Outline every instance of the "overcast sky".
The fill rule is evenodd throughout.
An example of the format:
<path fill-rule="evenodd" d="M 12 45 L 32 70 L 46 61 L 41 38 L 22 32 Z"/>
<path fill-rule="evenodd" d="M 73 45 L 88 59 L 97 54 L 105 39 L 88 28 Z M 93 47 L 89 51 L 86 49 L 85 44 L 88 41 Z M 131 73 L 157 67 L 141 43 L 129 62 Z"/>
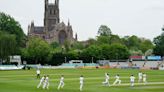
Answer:
<path fill-rule="evenodd" d="M 60 0 L 60 17 L 61 21 L 65 21 L 66 25 L 69 18 L 74 31 L 74 35 L 76 32 L 78 35 L 79 40 L 85 40 L 89 38 L 94 38 L 96 37 L 99 26 L 102 24 L 106 25 L 110 27 L 112 31 L 112 33 L 120 35 L 122 37 L 128 35 L 136 35 L 140 37 L 144 37 L 152 40 L 155 37 L 161 33 L 161 28 L 164 24 L 164 0 Z M 43 26 L 44 8 L 44 0 L 0 0 L 0 11 L 8 14 L 12 16 L 18 21 L 19 21 L 26 34 L 27 32 L 27 27 L 33 19 L 34 21 L 36 26 Z M 50 0 L 51 3 L 54 0 Z"/>

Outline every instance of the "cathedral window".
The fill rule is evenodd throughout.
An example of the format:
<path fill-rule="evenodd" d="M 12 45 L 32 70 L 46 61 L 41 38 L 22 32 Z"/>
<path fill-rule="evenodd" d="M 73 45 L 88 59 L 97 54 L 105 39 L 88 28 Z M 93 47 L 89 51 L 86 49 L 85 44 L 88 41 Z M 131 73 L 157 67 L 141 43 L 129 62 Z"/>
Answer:
<path fill-rule="evenodd" d="M 49 10 L 51 16 L 52 13 L 52 10 Z"/>
<path fill-rule="evenodd" d="M 54 16 L 56 12 L 54 9 Z"/>

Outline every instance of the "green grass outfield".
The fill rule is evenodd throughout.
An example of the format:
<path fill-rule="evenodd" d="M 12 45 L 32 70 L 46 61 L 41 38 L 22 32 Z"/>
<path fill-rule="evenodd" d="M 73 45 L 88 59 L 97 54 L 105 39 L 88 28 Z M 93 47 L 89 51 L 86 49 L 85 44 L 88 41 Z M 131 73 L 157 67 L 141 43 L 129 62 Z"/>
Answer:
<path fill-rule="evenodd" d="M 48 90 L 43 90 L 42 88 L 38 89 L 35 87 L 38 85 L 39 81 L 40 80 L 36 79 L 36 70 L 27 70 L 7 71 L 0 71 L 0 92 L 79 92 L 79 79 L 80 75 L 84 75 L 85 80 L 84 81 L 84 87 L 83 92 L 164 92 L 164 71 L 154 70 L 144 70 L 143 72 L 147 73 L 147 76 L 149 84 L 145 85 L 136 83 L 137 84 L 133 87 L 130 87 L 129 84 L 129 78 L 131 74 L 134 74 L 136 78 L 136 82 L 138 81 L 137 76 L 139 70 L 130 70 L 110 69 L 56 69 L 43 69 L 45 70 L 41 70 L 41 74 L 48 74 L 50 78 L 50 89 Z M 122 81 L 122 85 L 118 86 L 114 86 L 108 87 L 102 85 L 102 83 L 104 80 L 104 73 L 107 72 L 110 74 L 111 80 L 110 78 L 110 83 L 113 83 L 114 81 L 114 77 L 116 74 L 120 74 L 120 77 Z M 64 75 L 65 77 L 65 85 L 63 89 L 59 90 L 57 90 L 58 82 L 59 84 L 60 75 Z"/>

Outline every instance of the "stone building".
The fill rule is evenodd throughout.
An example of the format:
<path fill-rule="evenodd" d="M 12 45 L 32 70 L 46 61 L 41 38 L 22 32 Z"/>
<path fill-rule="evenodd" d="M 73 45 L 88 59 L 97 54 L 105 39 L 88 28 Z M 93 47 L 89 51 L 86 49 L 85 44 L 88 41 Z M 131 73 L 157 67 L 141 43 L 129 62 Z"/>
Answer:
<path fill-rule="evenodd" d="M 66 40 L 72 43 L 75 41 L 77 41 L 77 34 L 76 34 L 74 39 L 73 37 L 73 32 L 72 27 L 69 22 L 69 20 L 67 26 L 64 22 L 60 22 L 60 16 L 59 11 L 60 13 L 59 6 L 59 0 L 55 0 L 54 3 L 49 3 L 49 1 L 47 0 L 45 0 L 45 4 L 44 21 L 44 26 L 35 26 L 33 20 L 31 23 L 28 27 L 28 37 L 32 37 L 35 36 L 40 37 L 47 41 L 48 43 L 57 42 L 60 44 L 63 44 Z"/>

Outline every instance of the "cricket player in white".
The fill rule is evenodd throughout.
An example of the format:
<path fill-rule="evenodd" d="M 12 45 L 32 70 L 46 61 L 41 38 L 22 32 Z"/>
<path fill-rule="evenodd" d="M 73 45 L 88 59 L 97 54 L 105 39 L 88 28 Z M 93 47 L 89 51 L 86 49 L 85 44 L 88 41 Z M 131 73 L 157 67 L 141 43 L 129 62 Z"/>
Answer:
<path fill-rule="evenodd" d="M 143 75 L 143 82 L 145 86 L 147 82 L 147 76 L 144 72 Z"/>
<path fill-rule="evenodd" d="M 132 84 L 129 84 L 133 87 L 134 86 L 135 78 L 132 74 L 130 77 L 130 83 Z"/>
<path fill-rule="evenodd" d="M 121 84 L 120 76 L 117 74 L 115 78 L 116 78 L 116 79 L 113 84 L 114 85 L 118 83 L 119 84 Z"/>
<path fill-rule="evenodd" d="M 106 86 L 110 86 L 109 81 L 109 74 L 107 73 L 105 73 L 105 82 L 101 82 Z"/>
<path fill-rule="evenodd" d="M 49 89 L 49 79 L 48 75 L 47 75 L 44 82 L 43 87 L 43 89 L 46 89 L 44 88 Z"/>
<path fill-rule="evenodd" d="M 142 76 L 143 76 L 142 72 L 139 72 L 138 75 L 138 82 L 140 83 L 142 80 Z"/>
<path fill-rule="evenodd" d="M 40 81 L 40 82 L 37 87 L 37 88 L 41 88 L 40 87 L 44 82 L 46 76 L 43 76 Z"/>
<path fill-rule="evenodd" d="M 62 74 L 59 85 L 58 86 L 58 91 L 59 89 L 64 87 L 64 76 Z"/>
<path fill-rule="evenodd" d="M 40 78 L 40 71 L 41 70 L 37 69 L 36 74 L 37 74 L 37 78 Z"/>
<path fill-rule="evenodd" d="M 80 91 L 82 91 L 83 86 L 84 82 L 84 78 L 82 74 L 80 77 Z"/>

